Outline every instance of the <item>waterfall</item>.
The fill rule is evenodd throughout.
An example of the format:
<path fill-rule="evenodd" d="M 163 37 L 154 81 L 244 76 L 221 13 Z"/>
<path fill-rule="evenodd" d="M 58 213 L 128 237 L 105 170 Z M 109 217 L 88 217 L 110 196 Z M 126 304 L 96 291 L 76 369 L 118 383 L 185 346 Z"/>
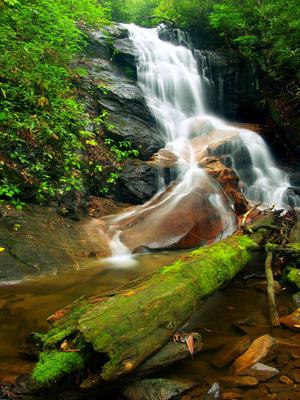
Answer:
<path fill-rule="evenodd" d="M 273 205 L 277 207 L 300 206 L 299 196 L 289 194 L 289 180 L 287 175 L 276 167 L 271 155 L 263 139 L 254 132 L 230 126 L 217 117 L 209 115 L 205 107 L 203 79 L 208 79 L 208 71 L 198 71 L 198 66 L 192 52 L 188 47 L 174 44 L 161 40 L 159 36 L 159 29 L 147 29 L 131 24 L 125 26 L 137 51 L 137 67 L 138 83 L 142 90 L 147 104 L 156 121 L 165 143 L 165 148 L 177 156 L 178 176 L 175 187 L 164 193 L 160 192 L 146 204 L 110 220 L 110 228 L 112 240 L 111 248 L 114 255 L 122 255 L 130 253 L 122 242 L 121 223 L 138 216 L 142 224 L 148 225 L 145 221 L 150 211 L 152 216 L 151 225 L 155 228 L 160 229 L 157 221 L 177 207 L 183 207 L 189 196 L 199 196 L 207 207 L 213 208 L 217 220 L 223 223 L 222 237 L 232 233 L 235 226 L 235 217 L 231 205 L 218 184 L 199 167 L 193 142 L 197 138 L 206 138 L 207 147 L 213 131 L 219 138 L 228 138 L 217 150 L 219 155 L 225 157 L 240 178 L 244 193 L 250 201 L 263 202 L 265 207 Z M 131 222 L 126 225 L 131 228 Z M 204 63 L 204 69 L 208 66 Z M 206 197 L 203 192 L 207 191 Z"/>

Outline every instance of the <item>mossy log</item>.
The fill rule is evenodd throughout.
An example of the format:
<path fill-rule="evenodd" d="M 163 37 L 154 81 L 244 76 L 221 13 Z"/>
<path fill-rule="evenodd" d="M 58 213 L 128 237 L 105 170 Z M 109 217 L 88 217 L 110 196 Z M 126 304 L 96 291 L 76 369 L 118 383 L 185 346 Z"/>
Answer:
<path fill-rule="evenodd" d="M 122 290 L 115 292 L 90 298 L 82 298 L 67 308 L 56 313 L 51 317 L 52 327 L 46 335 L 38 335 L 41 344 L 42 352 L 33 373 L 34 380 L 42 385 L 47 385 L 74 371 L 91 368 L 100 370 L 102 381 L 111 381 L 130 373 L 138 367 L 143 361 L 163 347 L 166 343 L 191 315 L 195 309 L 198 309 L 205 299 L 227 283 L 248 263 L 252 256 L 253 249 L 257 248 L 257 240 L 247 235 L 236 234 L 218 243 L 192 252 L 190 256 L 182 258 L 175 263 L 160 269 Z"/>

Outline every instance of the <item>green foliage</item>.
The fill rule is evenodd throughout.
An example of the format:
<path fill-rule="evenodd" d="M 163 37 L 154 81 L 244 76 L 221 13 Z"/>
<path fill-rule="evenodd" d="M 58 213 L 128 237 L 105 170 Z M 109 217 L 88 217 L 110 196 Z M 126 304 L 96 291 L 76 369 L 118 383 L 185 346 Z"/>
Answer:
<path fill-rule="evenodd" d="M 213 6 L 213 10 L 209 17 L 211 27 L 219 31 L 220 35 L 226 38 L 227 42 L 234 46 L 237 46 L 243 54 L 249 57 L 259 65 L 263 71 L 276 80 L 299 79 L 300 57 L 300 13 L 299 2 L 296 0 L 291 0 L 288 2 L 281 0 L 246 0 L 242 2 L 235 0 L 222 0 Z"/>
<path fill-rule="evenodd" d="M 108 21 L 110 11 L 95 0 L 62 0 L 58 2 L 53 0 L 0 0 L 0 160 L 2 153 L 13 168 L 13 172 L 5 167 L 6 162 L 0 164 L 0 197 L 16 199 L 21 193 L 20 176 L 26 175 L 36 189 L 36 196 L 39 201 L 75 189 L 82 188 L 83 151 L 86 144 L 82 139 L 79 132 L 87 125 L 88 119 L 84 112 L 83 106 L 76 101 L 76 94 L 71 80 L 77 76 L 86 76 L 86 71 L 82 68 L 71 68 L 70 66 L 85 43 L 84 28 L 86 24 L 90 26 L 101 26 Z"/>
<path fill-rule="evenodd" d="M 148 25 L 149 23 L 146 17 L 152 16 L 155 8 L 158 4 L 158 0 L 111 0 L 110 4 L 112 8 L 112 16 L 113 20 L 118 21 L 125 22 L 129 23 L 134 22 L 141 25 Z"/>
<path fill-rule="evenodd" d="M 125 141 L 115 142 L 113 139 L 107 138 L 104 140 L 105 144 L 109 146 L 111 151 L 115 154 L 117 161 L 121 162 L 122 161 L 128 158 L 137 158 L 139 155 L 139 151 L 136 149 L 132 149 L 132 145 L 129 141 Z"/>
<path fill-rule="evenodd" d="M 250 58 L 271 78 L 282 82 L 294 80 L 295 86 L 299 82 L 300 74 L 300 9 L 298 0 L 291 0 L 287 2 L 282 0 L 183 0 L 179 2 L 175 0 L 154 0 L 150 1 L 140 0 L 112 0 L 112 12 L 116 19 L 126 22 L 134 22 L 142 24 L 149 24 L 147 17 L 157 15 L 156 19 L 151 20 L 154 24 L 165 19 L 173 22 L 177 27 L 193 31 L 201 37 L 206 36 L 212 36 L 215 30 L 223 42 L 232 47 L 239 49 L 241 53 Z M 299 88 L 294 91 L 299 94 Z"/>
<path fill-rule="evenodd" d="M 49 352 L 44 352 L 40 354 L 39 360 L 33 372 L 32 376 L 35 381 L 41 384 L 49 384 L 55 381 L 63 376 L 75 371 L 79 371 L 84 367 L 85 361 L 84 357 L 78 352 L 66 352 L 53 351 Z"/>

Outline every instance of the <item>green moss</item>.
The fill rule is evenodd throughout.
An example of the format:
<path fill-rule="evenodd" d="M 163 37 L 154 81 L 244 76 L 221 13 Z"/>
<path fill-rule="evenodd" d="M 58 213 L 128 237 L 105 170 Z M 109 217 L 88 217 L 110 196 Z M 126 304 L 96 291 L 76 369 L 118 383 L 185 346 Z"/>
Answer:
<path fill-rule="evenodd" d="M 178 271 L 181 266 L 183 263 L 183 261 L 181 260 L 177 260 L 176 262 L 170 265 L 163 267 L 160 271 L 161 274 L 164 275 L 170 272 L 174 271 Z"/>
<path fill-rule="evenodd" d="M 44 336 L 43 341 L 44 346 L 48 348 L 52 348 L 63 341 L 66 338 L 72 334 L 74 330 L 73 326 L 68 327 L 64 329 L 62 327 L 58 326 L 53 328 Z"/>
<path fill-rule="evenodd" d="M 81 353 L 73 352 L 64 352 L 53 351 L 49 352 L 44 352 L 40 354 L 39 360 L 34 369 L 32 376 L 35 381 L 41 384 L 49 384 L 57 380 L 64 375 L 68 374 L 75 371 L 80 370 L 84 367 L 85 361 L 84 357 Z"/>
<path fill-rule="evenodd" d="M 288 247 L 296 251 L 296 252 L 300 252 L 300 243 L 292 243 L 287 246 Z"/>
<path fill-rule="evenodd" d="M 289 267 L 285 270 L 284 279 L 284 281 L 289 284 L 290 284 L 295 287 L 296 286 L 299 290 L 300 288 L 300 269 Z"/>

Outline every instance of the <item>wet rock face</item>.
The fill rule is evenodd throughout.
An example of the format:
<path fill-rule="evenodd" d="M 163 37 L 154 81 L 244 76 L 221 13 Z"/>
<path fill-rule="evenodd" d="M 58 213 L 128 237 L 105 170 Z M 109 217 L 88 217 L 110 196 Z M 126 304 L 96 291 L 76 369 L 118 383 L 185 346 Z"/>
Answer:
<path fill-rule="evenodd" d="M 151 199 L 159 189 L 159 181 L 160 177 L 159 170 L 148 165 L 142 162 L 128 161 L 125 165 L 120 175 L 120 178 L 115 189 L 115 194 L 118 200 L 131 203 L 132 204 L 142 204 Z"/>
<path fill-rule="evenodd" d="M 255 120 L 264 113 L 264 108 L 261 102 L 255 70 L 246 60 L 240 57 L 237 52 L 227 49 L 213 51 L 205 50 L 194 50 L 194 55 L 198 63 L 199 70 L 206 79 L 203 80 L 204 87 L 207 97 L 207 105 L 209 109 L 219 115 L 233 119 L 238 118 L 249 119 L 250 116 Z"/>
<path fill-rule="evenodd" d="M 85 226 L 86 222 L 79 222 L 64 218 L 58 214 L 54 208 L 37 206 L 36 205 L 26 206 L 22 211 L 17 211 L 12 207 L 8 205 L 0 206 L 1 223 L 0 226 L 0 285 L 10 282 L 23 280 L 25 278 L 39 275 L 50 274 L 54 275 L 59 271 L 66 269 L 76 269 L 81 265 L 85 265 L 89 259 L 91 253 L 101 256 L 106 256 L 105 246 L 97 231 L 93 232 L 87 237 Z"/>
<path fill-rule="evenodd" d="M 155 152 L 165 145 L 156 127 L 156 123 L 146 104 L 141 90 L 136 82 L 135 50 L 132 42 L 128 38 L 126 29 L 119 26 L 109 27 L 106 32 L 91 31 L 89 35 L 89 45 L 86 52 L 86 56 L 82 61 L 84 67 L 88 69 L 88 76 L 82 79 L 80 86 L 87 101 L 89 113 L 96 116 L 105 111 L 105 134 L 119 141 L 129 141 L 139 152 L 140 158 L 146 160 Z"/>

